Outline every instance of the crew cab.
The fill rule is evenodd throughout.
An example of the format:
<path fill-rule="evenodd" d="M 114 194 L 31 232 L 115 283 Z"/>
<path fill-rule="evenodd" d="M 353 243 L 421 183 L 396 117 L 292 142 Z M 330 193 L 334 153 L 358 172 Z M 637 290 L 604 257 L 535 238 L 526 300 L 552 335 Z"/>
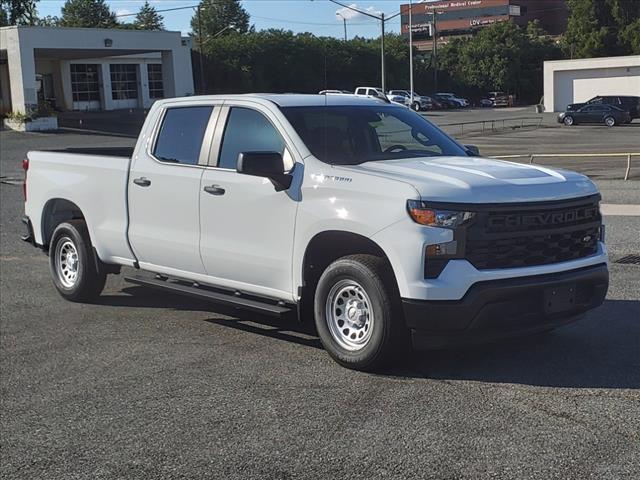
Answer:
<path fill-rule="evenodd" d="M 313 321 L 323 346 L 338 363 L 354 369 L 374 370 L 395 359 L 409 348 L 434 348 L 456 343 L 477 342 L 553 329 L 575 319 L 603 302 L 608 286 L 608 264 L 596 186 L 585 176 L 572 172 L 478 157 L 476 149 L 459 144 L 423 117 L 406 108 L 356 96 L 263 94 L 192 97 L 160 100 L 152 106 L 134 149 L 95 148 L 29 152 L 25 161 L 25 239 L 48 253 L 54 286 L 66 300 L 88 302 L 101 293 L 107 276 L 127 267 L 127 281 L 275 316 L 295 316 L 301 321 Z"/>

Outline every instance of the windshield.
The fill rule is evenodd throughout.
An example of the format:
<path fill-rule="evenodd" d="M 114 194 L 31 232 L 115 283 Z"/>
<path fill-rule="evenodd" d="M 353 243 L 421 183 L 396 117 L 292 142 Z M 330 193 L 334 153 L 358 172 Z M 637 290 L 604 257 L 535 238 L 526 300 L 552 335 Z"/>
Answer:
<path fill-rule="evenodd" d="M 411 157 L 467 156 L 465 150 L 447 135 L 418 114 L 402 107 L 382 105 L 380 106 L 336 106 L 290 107 L 282 108 L 284 114 L 315 157 L 324 162 L 331 164 L 352 165 L 372 161 L 390 160 Z"/>

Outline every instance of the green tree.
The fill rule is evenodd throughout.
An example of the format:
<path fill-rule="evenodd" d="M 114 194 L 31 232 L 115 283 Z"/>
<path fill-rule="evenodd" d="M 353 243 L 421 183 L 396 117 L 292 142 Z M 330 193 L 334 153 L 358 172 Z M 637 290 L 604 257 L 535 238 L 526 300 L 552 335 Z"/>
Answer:
<path fill-rule="evenodd" d="M 241 33 L 246 33 L 250 30 L 249 19 L 249 15 L 241 5 L 239 0 L 201 0 L 198 8 L 191 21 L 192 35 L 196 37 L 202 36 L 204 42 L 213 38 L 232 24 L 234 29 L 229 29 L 223 32 L 220 36 L 228 34 L 234 31 Z"/>
<path fill-rule="evenodd" d="M 524 29 L 509 21 L 497 23 L 481 30 L 474 38 L 457 39 L 441 49 L 438 62 L 440 68 L 448 73 L 451 78 L 456 79 L 456 86 L 462 87 L 474 96 L 478 96 L 489 91 L 498 90 L 516 94 L 520 99 L 533 100 L 541 94 L 542 86 L 542 69 L 544 61 L 560 57 L 561 53 L 555 44 L 540 28 L 538 24 L 532 22 Z"/>
<path fill-rule="evenodd" d="M 116 28 L 118 24 L 115 14 L 111 11 L 104 0 L 67 0 L 61 10 L 62 16 L 60 19 L 60 26 L 70 27 L 109 28 Z"/>
<path fill-rule="evenodd" d="M 634 24 L 640 17 L 640 1 L 634 0 L 568 0 L 569 16 L 567 31 L 563 41 L 563 47 L 568 57 L 575 58 L 585 58 L 616 55 L 625 55 L 637 50 L 637 40 L 633 33 L 634 29 Z"/>
<path fill-rule="evenodd" d="M 636 55 L 640 53 L 640 18 L 634 22 L 630 24 L 625 28 L 623 30 L 620 35 L 620 38 L 623 44 L 629 49 L 629 53 Z"/>
<path fill-rule="evenodd" d="M 28 25 L 32 26 L 38 24 L 37 9 L 37 5 L 38 0 L 0 0 L 0 25 L 4 26 L 9 25 Z"/>
<path fill-rule="evenodd" d="M 6 10 L 5 9 L 4 4 L 0 3 L 0 27 L 8 26 L 9 24 L 9 18 Z"/>
<path fill-rule="evenodd" d="M 143 30 L 164 30 L 163 17 L 156 11 L 157 10 L 146 1 L 140 9 L 136 16 L 135 20 L 133 24 L 135 28 Z"/>

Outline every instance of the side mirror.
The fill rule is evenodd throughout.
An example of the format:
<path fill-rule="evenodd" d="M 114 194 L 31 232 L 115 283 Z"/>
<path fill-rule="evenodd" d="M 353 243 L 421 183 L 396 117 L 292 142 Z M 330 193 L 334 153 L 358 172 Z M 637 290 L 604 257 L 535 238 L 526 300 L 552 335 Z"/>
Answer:
<path fill-rule="evenodd" d="M 480 156 L 480 152 L 478 147 L 474 145 L 464 145 L 464 147 L 466 151 L 469 156 L 479 157 Z"/>
<path fill-rule="evenodd" d="M 284 163 L 282 154 L 275 152 L 243 152 L 238 155 L 237 168 L 238 173 L 254 176 L 269 178 L 278 192 L 289 188 L 292 181 L 292 177 L 284 172 Z"/>

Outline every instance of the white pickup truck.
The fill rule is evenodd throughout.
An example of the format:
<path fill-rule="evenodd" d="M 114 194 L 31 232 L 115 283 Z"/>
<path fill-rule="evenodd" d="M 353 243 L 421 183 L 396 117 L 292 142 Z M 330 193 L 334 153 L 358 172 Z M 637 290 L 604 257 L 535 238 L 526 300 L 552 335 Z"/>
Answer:
<path fill-rule="evenodd" d="M 83 302 L 101 294 L 107 273 L 119 273 L 121 265 L 139 270 L 128 281 L 273 315 L 296 314 L 301 321 L 314 319 L 320 339 L 331 356 L 342 365 L 363 370 L 377 369 L 408 347 L 441 347 L 448 344 L 483 341 L 553 329 L 602 304 L 608 287 L 608 259 L 603 239 L 598 190 L 586 176 L 566 171 L 481 158 L 476 149 L 459 144 L 421 116 L 406 108 L 356 96 L 296 95 L 232 95 L 158 100 L 150 111 L 134 149 L 85 149 L 29 152 L 25 162 L 25 239 L 49 253 L 53 282 L 63 298 Z"/>

